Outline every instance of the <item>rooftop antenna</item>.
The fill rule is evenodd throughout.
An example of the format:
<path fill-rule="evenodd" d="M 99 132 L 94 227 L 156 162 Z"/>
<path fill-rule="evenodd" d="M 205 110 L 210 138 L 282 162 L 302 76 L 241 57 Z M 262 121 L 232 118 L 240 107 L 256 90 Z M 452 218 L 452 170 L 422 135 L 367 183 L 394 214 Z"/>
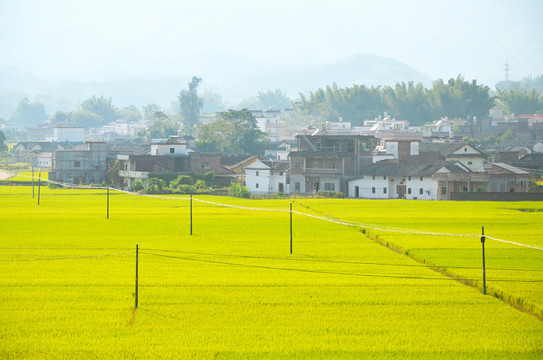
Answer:
<path fill-rule="evenodd" d="M 509 67 L 509 63 L 507 62 L 506 61 L 504 69 L 505 77 L 505 81 L 509 81 L 509 72 L 510 68 Z"/>

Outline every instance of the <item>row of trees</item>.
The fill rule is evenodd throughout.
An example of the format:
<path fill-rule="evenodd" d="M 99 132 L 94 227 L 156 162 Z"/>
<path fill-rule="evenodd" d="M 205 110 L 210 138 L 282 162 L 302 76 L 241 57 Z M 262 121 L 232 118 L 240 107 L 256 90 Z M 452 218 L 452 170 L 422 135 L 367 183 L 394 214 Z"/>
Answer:
<path fill-rule="evenodd" d="M 393 87 L 355 85 L 345 88 L 340 88 L 335 84 L 311 93 L 307 96 L 301 95 L 300 103 L 296 106 L 298 118 L 313 119 L 317 121 L 336 121 L 340 117 L 356 125 L 360 125 L 364 119 L 372 119 L 385 112 L 398 119 L 409 120 L 412 125 L 419 126 L 442 117 L 459 118 L 487 118 L 490 109 L 496 105 L 509 115 L 513 113 L 535 113 L 543 111 L 543 94 L 534 89 L 530 90 L 499 90 L 495 96 L 491 96 L 489 87 L 477 84 L 475 80 L 468 82 L 460 74 L 456 79 L 452 78 L 445 82 L 441 80 L 434 81 L 432 88 L 427 90 L 421 83 L 416 84 L 412 82 L 397 84 Z"/>

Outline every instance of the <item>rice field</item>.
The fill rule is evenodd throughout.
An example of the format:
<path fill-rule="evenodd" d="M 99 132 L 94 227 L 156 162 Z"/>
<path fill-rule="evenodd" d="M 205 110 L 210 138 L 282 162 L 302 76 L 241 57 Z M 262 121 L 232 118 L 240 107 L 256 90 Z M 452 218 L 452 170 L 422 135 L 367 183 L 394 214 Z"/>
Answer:
<path fill-rule="evenodd" d="M 147 197 L 111 192 L 108 220 L 105 190 L 71 190 L 42 187 L 39 207 L 30 187 L 0 186 L 0 222 L 3 226 L 0 247 L 0 358 L 5 359 L 139 359 L 159 358 L 164 359 L 474 359 L 540 359 L 543 354 L 543 321 L 537 317 L 543 307 L 543 254 L 537 247 L 543 247 L 543 203 L 492 203 L 305 199 L 283 200 L 245 200 L 221 197 L 198 196 L 193 199 L 192 236 L 190 232 L 190 200 L 185 197 Z M 481 293 L 481 244 L 478 236 L 483 225 L 488 236 L 536 247 L 530 248 L 488 239 L 486 243 L 488 296 Z M 138 245 L 138 307 L 135 311 L 135 247 Z M 290 255 L 290 216 L 287 210 L 293 201 L 293 251 Z M 423 235 L 415 231 L 476 235 L 471 237 Z M 315 217 L 354 222 L 363 226 L 346 226 Z M 454 280 L 451 276 L 469 279 L 473 287 Z M 218 206 L 217 203 L 254 209 Z M 407 229 L 401 233 L 389 227 Z M 512 297 L 501 301 L 500 294 Z M 522 305 L 527 312 L 514 308 Z"/>

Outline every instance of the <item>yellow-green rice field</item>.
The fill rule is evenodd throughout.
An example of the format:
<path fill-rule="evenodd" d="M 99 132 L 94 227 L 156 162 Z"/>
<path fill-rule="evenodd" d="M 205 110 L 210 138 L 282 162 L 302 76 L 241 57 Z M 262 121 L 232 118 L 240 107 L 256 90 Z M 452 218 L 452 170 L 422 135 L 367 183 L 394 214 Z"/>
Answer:
<path fill-rule="evenodd" d="M 78 190 L 40 188 L 40 206 L 30 186 L 0 186 L 0 359 L 434 359 L 542 359 L 543 350 L 543 203 L 394 201 L 309 199 L 277 200 L 245 200 L 222 197 L 196 196 L 193 201 L 193 235 L 190 235 L 190 200 L 186 197 L 145 197 L 110 191 L 108 220 L 106 190 Z M 482 260 L 480 234 L 482 225 L 490 238 L 485 241 L 487 296 L 482 293 Z M 138 310 L 134 310 L 135 299 L 136 244 L 139 248 Z M 290 216 L 288 209 L 293 202 L 293 251 L 290 255 Z"/>

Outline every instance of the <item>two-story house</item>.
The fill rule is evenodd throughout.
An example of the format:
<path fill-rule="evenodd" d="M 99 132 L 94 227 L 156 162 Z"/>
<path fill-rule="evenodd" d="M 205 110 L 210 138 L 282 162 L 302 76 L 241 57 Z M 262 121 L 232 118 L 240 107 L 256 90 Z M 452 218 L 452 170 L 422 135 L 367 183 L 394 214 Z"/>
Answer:
<path fill-rule="evenodd" d="M 286 161 L 262 160 L 257 160 L 245 168 L 245 184 L 246 186 L 252 194 L 267 195 L 274 193 L 290 193 L 289 182 L 289 174 L 290 162 Z"/>
<path fill-rule="evenodd" d="M 323 128 L 310 135 L 297 135 L 298 150 L 290 152 L 290 193 L 315 193 L 320 190 L 348 193 L 347 182 L 360 176 L 361 171 L 372 163 L 373 150 L 377 142 L 373 136 L 363 135 L 350 131 L 342 132 L 330 132 Z"/>

